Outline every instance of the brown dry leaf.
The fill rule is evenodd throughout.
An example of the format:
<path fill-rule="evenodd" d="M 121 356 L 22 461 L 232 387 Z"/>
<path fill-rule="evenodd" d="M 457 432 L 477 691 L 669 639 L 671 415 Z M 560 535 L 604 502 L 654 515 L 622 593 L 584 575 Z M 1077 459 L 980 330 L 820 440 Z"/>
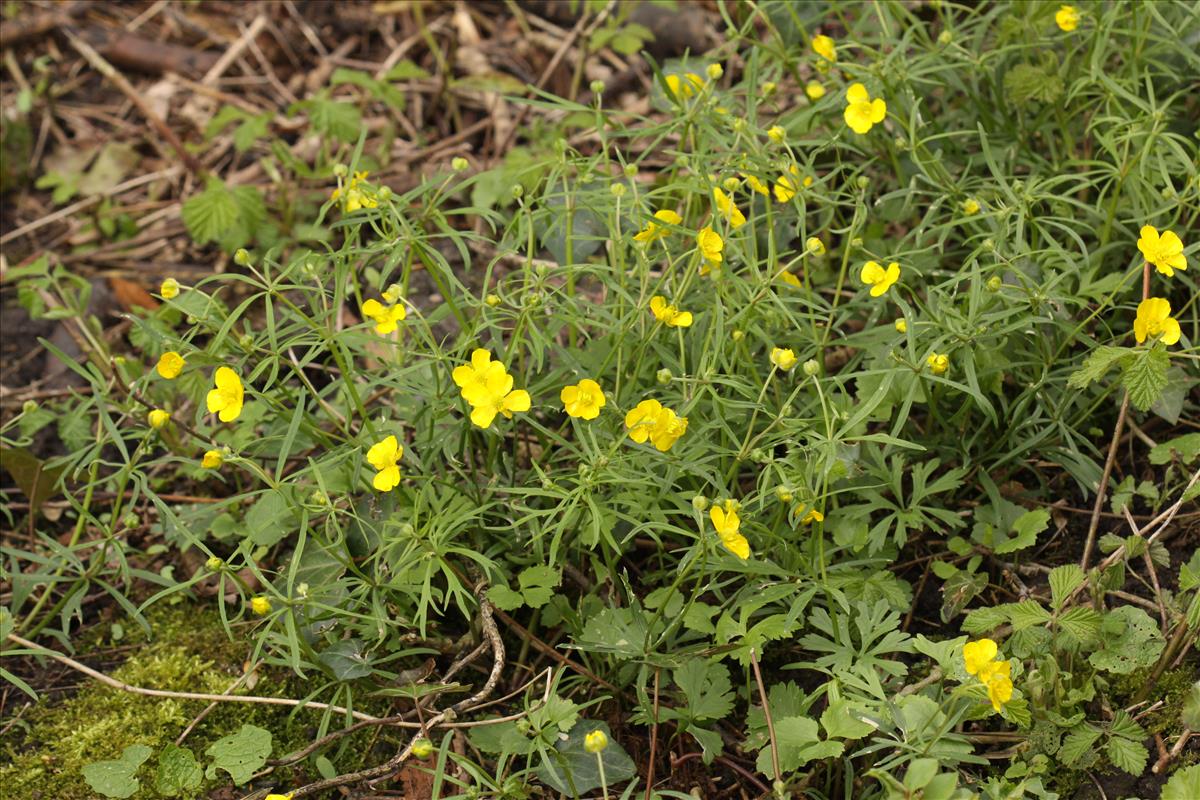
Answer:
<path fill-rule="evenodd" d="M 112 292 L 117 301 L 124 310 L 129 311 L 136 307 L 153 310 L 159 307 L 159 303 L 139 283 L 116 276 L 109 276 L 108 281 Z"/>
<path fill-rule="evenodd" d="M 396 774 L 395 778 L 402 787 L 402 796 L 410 800 L 431 800 L 434 777 L 432 770 L 434 763 L 433 757 L 424 761 L 414 760 L 412 764 L 407 764 Z"/>
<path fill-rule="evenodd" d="M 170 100 L 179 88 L 175 81 L 166 78 L 152 85 L 144 94 L 148 105 L 164 122 L 168 120 L 170 109 Z"/>

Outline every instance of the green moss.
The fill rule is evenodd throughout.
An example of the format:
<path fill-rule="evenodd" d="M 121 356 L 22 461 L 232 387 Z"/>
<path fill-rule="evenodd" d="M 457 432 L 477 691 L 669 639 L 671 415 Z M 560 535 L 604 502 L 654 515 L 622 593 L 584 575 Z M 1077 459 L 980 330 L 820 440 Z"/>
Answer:
<path fill-rule="evenodd" d="M 146 744 L 155 752 L 137 774 L 142 785 L 135 798 L 159 797 L 153 787 L 158 751 L 179 736 L 187 725 L 207 707 L 205 702 L 146 697 L 113 689 L 85 678 L 80 690 L 65 700 L 32 708 L 22 719 L 26 726 L 15 726 L 0 744 L 0 782 L 7 796 L 61 800 L 94 800 L 96 794 L 82 778 L 81 767 L 93 762 L 117 758 L 130 744 Z M 222 693 L 238 678 L 247 647 L 228 640 L 216 614 L 191 605 L 154 611 L 149 618 L 155 634 L 151 641 L 129 648 L 127 661 L 107 673 L 131 685 L 174 691 Z M 320 715 L 303 711 L 289 719 L 289 707 L 258 704 L 221 703 L 198 725 L 184 742 L 204 765 L 204 751 L 215 741 L 249 723 L 272 731 L 274 756 L 290 752 L 310 742 Z M 266 669 L 252 691 L 255 695 L 304 697 L 315 687 L 287 672 Z M 370 751 L 371 730 L 349 737 L 341 761 L 331 752 L 338 770 L 357 769 Z M 112 645 L 93 634 L 79 642 L 79 652 L 96 652 Z M 208 783 L 213 787 L 223 784 L 219 779 Z"/>

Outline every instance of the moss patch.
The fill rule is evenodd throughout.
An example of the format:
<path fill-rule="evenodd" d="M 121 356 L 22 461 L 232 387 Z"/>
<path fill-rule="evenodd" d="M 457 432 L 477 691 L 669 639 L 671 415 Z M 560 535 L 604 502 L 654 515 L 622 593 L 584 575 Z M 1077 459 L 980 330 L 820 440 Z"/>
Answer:
<path fill-rule="evenodd" d="M 80 773 L 85 764 L 117 758 L 130 744 L 145 744 L 155 752 L 139 771 L 140 788 L 133 798 L 159 798 L 154 786 L 158 755 L 208 705 L 204 702 L 145 697 L 113 689 L 79 676 L 87 682 L 71 697 L 31 709 L 0 743 L 0 781 L 6 796 L 50 800 L 94 800 L 97 796 Z M 117 679 L 141 687 L 179 691 L 222 693 L 238 678 L 247 647 L 228 640 L 215 613 L 195 606 L 154 609 L 148 616 L 155 634 L 152 640 L 130 650 L 129 659 L 108 674 Z M 204 767 L 209 760 L 203 753 L 213 742 L 249 723 L 273 732 L 273 757 L 278 757 L 310 742 L 322 717 L 315 711 L 300 711 L 292 718 L 288 707 L 257 704 L 222 703 L 202 721 L 184 741 Z M 252 693 L 260 696 L 305 697 L 315 686 L 283 670 L 264 670 Z M 370 729 L 345 739 L 343 747 L 327 754 L 339 771 L 356 770 L 368 757 L 375 732 Z M 304 776 L 287 771 L 272 777 L 272 783 L 288 785 Z M 228 775 L 205 781 L 205 791 L 229 785 Z M 78 646 L 83 653 L 101 651 L 107 643 L 96 641 Z"/>

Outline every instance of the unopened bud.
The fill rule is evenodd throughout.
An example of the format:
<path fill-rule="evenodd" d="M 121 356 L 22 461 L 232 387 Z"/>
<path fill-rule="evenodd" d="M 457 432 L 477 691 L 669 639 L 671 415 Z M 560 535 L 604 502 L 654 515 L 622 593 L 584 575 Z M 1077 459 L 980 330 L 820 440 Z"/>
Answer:
<path fill-rule="evenodd" d="M 669 384 L 673 378 L 673 375 L 670 369 L 666 368 L 662 368 L 657 371 L 656 375 L 656 379 L 659 384 Z"/>
<path fill-rule="evenodd" d="M 991 292 L 997 292 L 1002 288 L 1003 284 L 1002 278 L 999 276 L 993 276 L 986 282 L 986 288 Z"/>
<path fill-rule="evenodd" d="M 592 80 L 589 86 L 591 92 L 595 95 L 601 95 L 605 90 L 605 83 L 601 80 Z"/>
<path fill-rule="evenodd" d="M 626 194 L 627 188 L 623 183 L 613 183 L 610 187 L 610 192 L 613 196 L 618 198 L 622 197 Z"/>
<path fill-rule="evenodd" d="M 707 511 L 710 501 L 706 496 L 698 494 L 693 497 L 691 502 L 694 509 L 699 512 Z"/>
<path fill-rule="evenodd" d="M 465 157 L 459 156 L 452 159 L 451 165 L 453 170 L 457 172 L 465 171 L 470 166 L 468 161 Z"/>
<path fill-rule="evenodd" d="M 820 364 L 814 359 L 809 359 L 801 366 L 805 374 L 810 377 L 818 375 L 820 371 Z"/>
<path fill-rule="evenodd" d="M 422 760 L 429 758 L 433 754 L 434 750 L 433 744 L 429 739 L 422 737 L 413 742 L 411 751 L 413 756 Z"/>
<path fill-rule="evenodd" d="M 25 401 L 22 406 L 22 412 L 25 414 L 31 414 L 35 412 L 39 409 L 39 405 L 37 401 L 31 399 Z"/>
<path fill-rule="evenodd" d="M 244 248 L 238 248 L 234 255 L 234 260 L 237 265 L 245 267 L 250 265 L 251 261 L 250 253 Z"/>

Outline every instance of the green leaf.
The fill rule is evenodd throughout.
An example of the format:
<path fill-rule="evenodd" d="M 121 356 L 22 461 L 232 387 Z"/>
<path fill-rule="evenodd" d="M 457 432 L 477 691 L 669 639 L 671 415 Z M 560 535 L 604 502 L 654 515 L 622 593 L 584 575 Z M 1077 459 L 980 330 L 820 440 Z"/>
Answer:
<path fill-rule="evenodd" d="M 1175 773 L 1163 788 L 1160 800 L 1194 800 L 1200 796 L 1200 765 L 1193 765 L 1182 769 Z"/>
<path fill-rule="evenodd" d="M 246 535 L 255 545 L 266 547 L 274 545 L 292 533 L 296 520 L 293 504 L 285 491 L 272 489 L 264 492 L 246 514 L 244 522 Z"/>
<path fill-rule="evenodd" d="M 618 658 L 631 658 L 642 654 L 647 635 L 648 622 L 640 611 L 628 608 L 607 608 L 588 620 L 582 632 L 577 638 L 577 645 L 584 650 L 611 654 Z M 661 628 L 661 622 L 655 629 Z"/>
<path fill-rule="evenodd" d="M 391 68 L 385 75 L 385 80 L 394 81 L 430 78 L 430 73 L 413 62 L 409 59 L 404 59 Z"/>
<path fill-rule="evenodd" d="M 1089 607 L 1078 606 L 1067 610 L 1058 620 L 1058 624 L 1061 630 L 1072 638 L 1078 644 L 1082 646 L 1095 642 L 1099 635 L 1102 621 L 1102 614 Z"/>
<path fill-rule="evenodd" d="M 917 758 L 910 762 L 903 781 L 904 786 L 908 789 L 914 791 L 924 788 L 938 774 L 939 764 L 936 759 L 926 758 Z"/>
<path fill-rule="evenodd" d="M 1189 729 L 1193 731 L 1200 731 L 1200 681 L 1196 681 L 1192 686 L 1184 697 L 1181 715 L 1181 719 L 1184 725 Z"/>
<path fill-rule="evenodd" d="M 318 660 L 327 667 L 338 680 L 347 681 L 369 676 L 373 672 L 369 658 L 365 655 L 363 642 L 358 639 L 346 639 L 338 642 L 321 652 Z"/>
<path fill-rule="evenodd" d="M 541 781 L 562 794 L 573 797 L 585 796 L 602 786 L 597 755 L 587 751 L 584 745 L 587 734 L 598 730 L 604 733 L 609 743 L 599 755 L 604 767 L 604 778 L 609 788 L 634 778 L 637 773 L 635 762 L 616 740 L 605 722 L 580 720 L 565 739 L 559 740 L 555 748 L 537 770 L 537 776 Z"/>
<path fill-rule="evenodd" d="M 811 761 L 836 757 L 844 751 L 844 745 L 840 742 L 820 741 L 817 722 L 806 717 L 790 716 L 776 720 L 774 725 L 778 750 L 780 769 L 785 774 L 793 772 Z M 757 767 L 759 771 L 768 776 L 773 775 L 771 748 L 769 743 L 758 752 Z"/>
<path fill-rule="evenodd" d="M 561 583 L 561 574 L 558 570 L 548 566 L 532 566 L 522 571 L 518 576 L 518 581 L 525 604 L 533 608 L 539 608 L 545 605 L 553 595 L 553 589 Z"/>
<path fill-rule="evenodd" d="M 1170 358 L 1166 350 L 1161 346 L 1155 346 L 1151 348 L 1137 351 L 1137 355 L 1125 368 L 1123 375 L 1123 383 L 1129 392 L 1131 404 L 1140 411 L 1147 411 L 1167 387 Z"/>
<path fill-rule="evenodd" d="M 308 100 L 295 104 L 289 108 L 289 115 L 301 110 L 308 114 L 309 121 L 314 130 L 344 142 L 357 142 L 361 128 L 361 114 L 355 105 L 334 101 L 329 98 L 328 90 L 323 90 Z"/>
<path fill-rule="evenodd" d="M 220 179 L 210 175 L 207 181 L 205 190 L 184 203 L 181 210 L 181 217 L 193 241 L 201 245 L 216 240 L 238 225 L 239 208 L 234 196 Z"/>
<path fill-rule="evenodd" d="M 1102 345 L 1092 352 L 1087 358 L 1083 366 L 1071 374 L 1068 380 L 1068 387 L 1073 388 L 1084 388 L 1091 383 L 1100 379 L 1114 366 L 1119 359 L 1134 352 L 1129 348 Z"/>
<path fill-rule="evenodd" d="M 135 777 L 139 767 L 151 756 L 152 748 L 142 744 L 134 744 L 125 748 L 120 759 L 91 763 L 82 767 L 81 772 L 85 780 L 92 789 L 108 798 L 129 798 L 140 789 L 139 780 Z"/>
<path fill-rule="evenodd" d="M 1044 530 L 1049 523 L 1051 515 L 1049 509 L 1040 508 L 1024 513 L 1013 522 L 1011 529 L 1012 537 L 994 543 L 993 552 L 997 554 L 1005 554 L 1014 552 L 1034 545 L 1038 534 Z"/>
<path fill-rule="evenodd" d="M 865 714 L 847 698 L 839 698 L 830 703 L 821 716 L 820 722 L 826 733 L 826 738 L 860 739 L 875 731 L 878 726 L 865 718 Z"/>
<path fill-rule="evenodd" d="M 1092 653 L 1087 660 L 1098 669 L 1119 674 L 1129 674 L 1141 667 L 1148 667 L 1155 663 L 1165 645 L 1163 638 L 1154 620 L 1142 609 L 1131 606 L 1122 606 L 1104 614 L 1103 649 Z"/>
<path fill-rule="evenodd" d="M 166 796 L 178 796 L 187 793 L 188 796 L 195 796 L 196 790 L 200 788 L 203 778 L 203 772 L 193 753 L 190 749 L 178 746 L 169 742 L 159 754 L 156 787 L 159 793 Z"/>
<path fill-rule="evenodd" d="M 1188 433 L 1160 443 L 1151 449 L 1149 459 L 1152 464 L 1161 465 L 1177 459 L 1186 464 L 1190 464 L 1200 457 L 1200 433 Z"/>
<path fill-rule="evenodd" d="M 1072 563 L 1057 567 L 1050 572 L 1048 578 L 1051 590 L 1053 607 L 1056 611 L 1061 608 L 1067 597 L 1085 581 L 1085 572 L 1076 564 Z"/>
<path fill-rule="evenodd" d="M 219 769 L 228 772 L 236 785 L 243 785 L 260 769 L 264 766 L 271 753 L 272 747 L 272 736 L 269 731 L 249 724 L 244 724 L 237 733 L 224 737 L 215 742 L 205 752 L 213 761 L 206 772 L 207 777 L 215 780 Z"/>
<path fill-rule="evenodd" d="M 1043 625 L 1051 620 L 1051 614 L 1034 600 L 1026 600 L 1019 603 L 1006 605 L 1007 616 L 1013 627 L 1014 632 L 1035 626 Z"/>
<path fill-rule="evenodd" d="M 673 676 L 675 683 L 680 687 L 687 702 L 685 707 L 680 709 L 681 713 L 690 720 L 719 720 L 728 715 L 733 707 L 732 689 L 727 668 L 722 664 L 693 658 L 674 671 Z"/>
<path fill-rule="evenodd" d="M 1139 776 L 1144 771 L 1149 753 L 1144 745 L 1126 738 L 1114 736 L 1109 739 L 1105 748 L 1111 762 L 1117 767 L 1134 776 Z"/>
<path fill-rule="evenodd" d="M 1101 735 L 1101 730 L 1087 723 L 1082 723 L 1071 730 L 1063 742 L 1058 754 L 1059 759 L 1068 766 L 1076 762 L 1082 755 L 1090 750 Z"/>
<path fill-rule="evenodd" d="M 494 606 L 504 611 L 511 611 L 520 608 L 524 603 L 524 599 L 521 593 L 515 591 L 504 585 L 492 585 L 487 592 L 487 596 Z"/>

